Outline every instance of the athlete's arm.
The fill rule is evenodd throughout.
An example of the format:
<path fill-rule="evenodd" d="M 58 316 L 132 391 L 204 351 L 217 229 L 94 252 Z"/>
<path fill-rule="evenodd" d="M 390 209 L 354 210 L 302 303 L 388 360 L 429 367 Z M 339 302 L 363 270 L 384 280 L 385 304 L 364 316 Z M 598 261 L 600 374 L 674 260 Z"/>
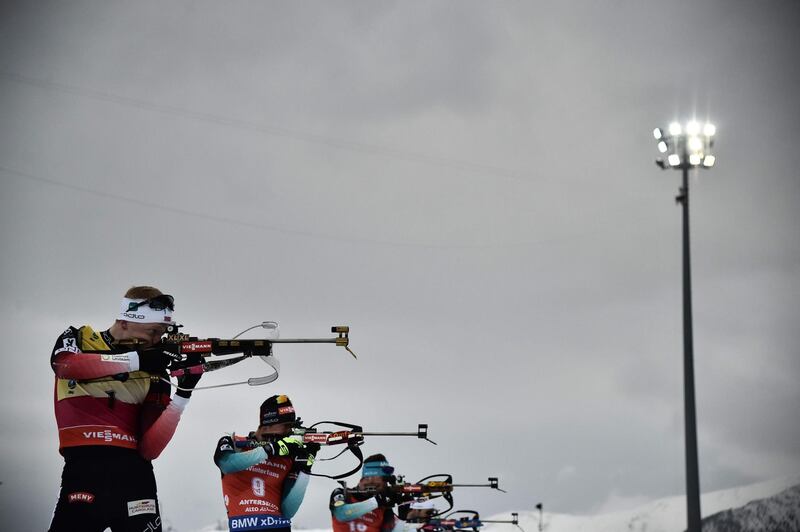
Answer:
<path fill-rule="evenodd" d="M 139 444 L 139 452 L 146 460 L 153 460 L 159 456 L 174 435 L 182 413 L 190 399 L 178 396 L 174 396 L 162 413 L 142 435 Z"/>
<path fill-rule="evenodd" d="M 343 488 L 338 488 L 331 494 L 330 507 L 332 515 L 337 521 L 344 522 L 350 521 L 356 519 L 377 508 L 378 508 L 377 498 L 373 497 L 363 501 L 351 503 L 345 503 L 346 498 Z"/>
<path fill-rule="evenodd" d="M 310 476 L 304 472 L 298 472 L 296 479 L 292 473 L 284 483 L 284 490 L 281 505 L 281 512 L 284 517 L 291 519 L 297 512 L 303 500 L 310 478 Z"/>
<path fill-rule="evenodd" d="M 420 529 L 424 526 L 424 523 L 409 523 L 395 516 L 394 525 L 390 532 L 412 532 L 416 531 Z"/>
<path fill-rule="evenodd" d="M 51 366 L 58 378 L 67 379 L 91 379 L 139 370 L 139 355 L 136 351 L 120 354 L 112 354 L 84 353 L 80 350 L 79 341 L 80 334 L 78 329 L 70 327 L 57 340 L 51 355 Z"/>
<path fill-rule="evenodd" d="M 189 398 L 176 394 L 170 399 L 169 395 L 171 388 L 165 381 L 157 381 L 152 384 L 149 392 L 142 405 L 140 437 L 138 449 L 141 456 L 148 460 L 152 460 L 158 457 L 167 445 L 175 433 L 183 411 L 189 402 Z"/>
<path fill-rule="evenodd" d="M 269 456 L 264 447 L 258 447 L 251 450 L 240 452 L 235 451 L 234 442 L 233 438 L 229 436 L 225 436 L 218 441 L 217 447 L 214 456 L 214 461 L 223 474 L 235 473 L 246 469 L 267 460 Z"/>

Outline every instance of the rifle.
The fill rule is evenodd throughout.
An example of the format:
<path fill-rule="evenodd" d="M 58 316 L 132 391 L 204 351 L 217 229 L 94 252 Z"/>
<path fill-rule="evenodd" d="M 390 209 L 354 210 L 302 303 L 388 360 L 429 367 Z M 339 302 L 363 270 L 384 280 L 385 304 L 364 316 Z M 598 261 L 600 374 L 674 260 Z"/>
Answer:
<path fill-rule="evenodd" d="M 353 424 L 335 421 L 323 421 L 317 422 L 307 427 L 302 427 L 302 420 L 298 419 L 295 427 L 292 428 L 292 434 L 301 438 L 304 444 L 314 444 L 320 446 L 347 445 L 339 453 L 329 458 L 321 458 L 315 461 L 328 461 L 336 459 L 348 450 L 356 457 L 358 463 L 352 470 L 336 475 L 330 475 L 313 473 L 309 475 L 330 478 L 336 480 L 350 476 L 360 470 L 363 465 L 363 454 L 360 447 L 364 442 L 364 438 L 368 436 L 410 436 L 425 440 L 435 445 L 435 442 L 428 438 L 428 424 L 418 424 L 417 432 L 365 432 L 361 426 Z M 269 442 L 260 442 L 253 440 L 235 442 L 237 448 L 253 448 L 265 445 Z M 336 431 L 322 431 L 317 427 L 321 425 L 331 425 L 345 429 Z M 296 461 L 306 462 L 307 457 L 297 457 Z"/>
<path fill-rule="evenodd" d="M 468 487 L 487 487 L 505 493 L 499 486 L 498 477 L 488 477 L 488 484 L 455 484 L 451 474 L 435 474 L 423 478 L 415 483 L 406 483 L 401 475 L 397 480 L 380 490 L 370 489 L 366 490 L 346 489 L 347 493 L 363 497 L 375 496 L 379 493 L 387 494 L 398 506 L 409 505 L 417 498 L 424 497 L 431 499 L 442 497 L 449 505 L 445 510 L 437 511 L 435 515 L 440 515 L 450 511 L 453 507 L 452 493 L 455 488 Z"/>
<path fill-rule="evenodd" d="M 482 520 L 478 512 L 471 510 L 457 510 L 442 518 L 428 519 L 420 529 L 429 532 L 452 531 L 462 531 L 471 529 L 476 532 L 486 523 L 495 524 L 505 523 L 514 525 L 524 532 L 524 530 L 519 525 L 518 512 L 511 512 L 511 520 Z M 469 514 L 458 518 L 453 517 L 458 514 Z"/>
<path fill-rule="evenodd" d="M 210 338 L 202 339 L 178 332 L 182 325 L 171 325 L 167 327 L 166 335 L 161 342 L 147 348 L 159 350 L 173 358 L 168 367 L 170 376 L 177 377 L 187 374 L 198 374 L 217 370 L 231 366 L 252 357 L 258 357 L 274 370 L 271 374 L 260 377 L 252 377 L 244 381 L 199 387 L 194 390 L 215 388 L 245 384 L 252 386 L 262 385 L 275 381 L 279 377 L 280 367 L 279 361 L 273 355 L 273 345 L 283 343 L 331 343 L 345 348 L 354 358 L 358 357 L 349 349 L 349 326 L 333 326 L 330 331 L 338 336 L 327 338 L 259 339 L 237 339 L 241 334 L 257 327 L 277 330 L 277 322 L 266 321 L 247 329 L 230 339 Z M 135 338 L 115 341 L 112 351 L 83 351 L 89 353 L 112 354 L 135 350 L 144 346 L 145 342 Z M 162 380 L 179 389 L 167 379 L 152 376 L 152 378 Z M 209 360 L 213 357 L 228 357 L 217 360 Z M 92 379 L 93 383 L 104 379 Z"/>

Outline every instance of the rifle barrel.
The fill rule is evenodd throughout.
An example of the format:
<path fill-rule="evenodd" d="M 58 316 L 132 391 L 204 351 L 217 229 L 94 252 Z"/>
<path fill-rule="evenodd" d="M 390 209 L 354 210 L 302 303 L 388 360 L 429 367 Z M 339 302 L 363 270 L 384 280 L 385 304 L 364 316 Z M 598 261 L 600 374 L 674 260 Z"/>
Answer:
<path fill-rule="evenodd" d="M 288 339 L 277 339 L 265 340 L 271 343 L 337 343 L 338 338 L 330 338 L 294 339 Z"/>
<path fill-rule="evenodd" d="M 416 432 L 355 432 L 351 434 L 359 436 L 411 436 L 418 437 L 420 433 Z"/>

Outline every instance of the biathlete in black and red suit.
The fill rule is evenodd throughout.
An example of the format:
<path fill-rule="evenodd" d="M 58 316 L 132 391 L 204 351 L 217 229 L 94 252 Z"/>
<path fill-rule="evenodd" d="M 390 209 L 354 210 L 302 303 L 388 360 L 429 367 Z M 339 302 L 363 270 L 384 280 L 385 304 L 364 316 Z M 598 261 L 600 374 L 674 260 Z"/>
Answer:
<path fill-rule="evenodd" d="M 159 456 L 172 437 L 200 374 L 187 375 L 179 379 L 180 390 L 170 399 L 170 385 L 158 378 L 168 378 L 166 369 L 171 357 L 152 347 L 158 344 L 172 320 L 173 298 L 152 287 L 139 286 L 128 289 L 116 320 L 108 330 L 97 332 L 88 326 L 68 328 L 57 340 L 51 356 L 51 365 L 55 375 L 54 404 L 59 437 L 59 451 L 65 460 L 59 497 L 50 527 L 50 532 L 100 532 L 109 527 L 114 531 L 162 531 L 156 486 L 151 461 Z M 143 350 L 119 353 L 113 346 L 117 340 L 138 339 Z M 108 354 L 83 352 L 108 350 Z"/>

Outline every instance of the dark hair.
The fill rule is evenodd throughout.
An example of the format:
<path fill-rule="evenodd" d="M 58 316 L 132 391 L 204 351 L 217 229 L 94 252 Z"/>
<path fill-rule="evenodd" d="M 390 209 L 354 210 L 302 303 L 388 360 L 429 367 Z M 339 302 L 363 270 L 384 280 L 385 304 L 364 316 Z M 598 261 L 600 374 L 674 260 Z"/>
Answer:
<path fill-rule="evenodd" d="M 364 460 L 365 464 L 367 462 L 384 461 L 388 462 L 388 461 L 384 455 L 379 453 L 380 454 L 375 454 L 368 457 Z"/>

